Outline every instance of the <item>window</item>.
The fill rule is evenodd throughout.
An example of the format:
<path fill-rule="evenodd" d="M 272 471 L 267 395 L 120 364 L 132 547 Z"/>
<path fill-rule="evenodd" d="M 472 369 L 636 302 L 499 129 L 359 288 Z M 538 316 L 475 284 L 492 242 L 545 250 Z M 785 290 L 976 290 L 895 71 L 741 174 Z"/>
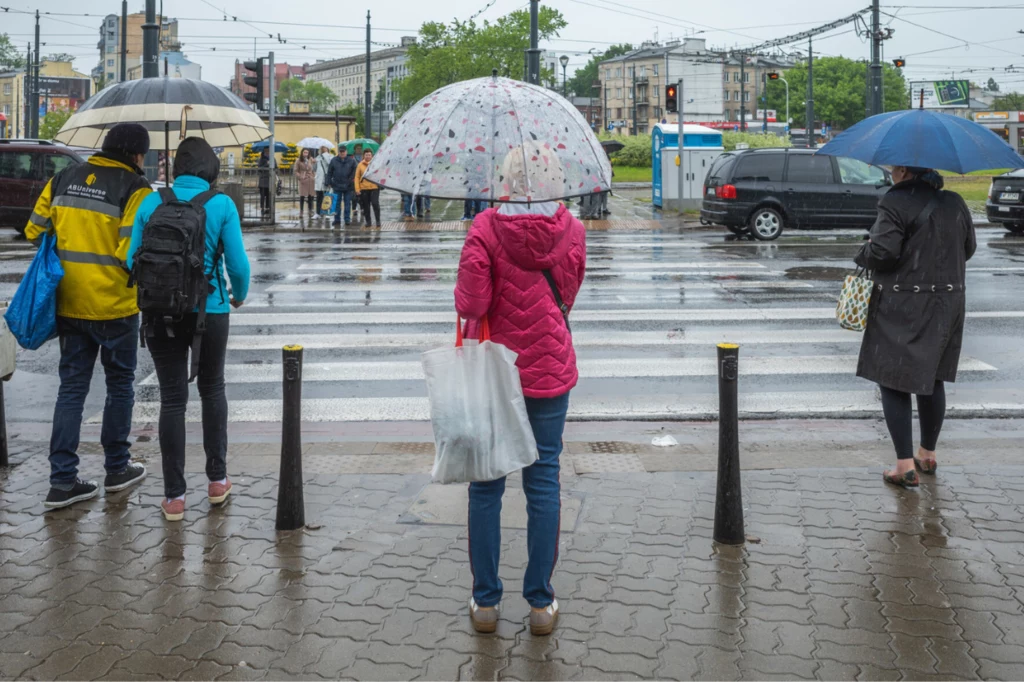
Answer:
<path fill-rule="evenodd" d="M 736 84 L 740 82 L 740 75 L 738 71 L 734 72 L 733 73 L 733 80 Z"/>
<path fill-rule="evenodd" d="M 833 173 L 830 156 L 820 156 L 815 154 L 791 153 L 789 157 L 789 162 L 787 172 L 787 181 L 793 183 L 830 184 L 834 182 Z"/>
<path fill-rule="evenodd" d="M 0 151 L 0 178 L 20 180 L 32 180 L 32 154 L 25 152 L 8 152 Z"/>
<path fill-rule="evenodd" d="M 9 116 L 11 112 L 10 111 L 10 105 L 8 104 L 4 104 L 3 107 L 3 112 L 2 112 L 5 116 Z"/>
<path fill-rule="evenodd" d="M 115 78 L 115 74 L 112 72 L 108 72 L 107 75 L 107 80 L 110 81 L 114 79 Z"/>
<path fill-rule="evenodd" d="M 45 179 L 49 179 L 69 166 L 73 164 L 72 158 L 62 154 L 48 154 L 44 156 L 43 165 L 43 171 Z"/>
<path fill-rule="evenodd" d="M 846 157 L 837 157 L 841 182 L 845 184 L 874 185 L 883 185 L 886 180 L 885 172 L 879 167 L 867 164 L 858 160 Z"/>
<path fill-rule="evenodd" d="M 755 152 L 745 154 L 741 156 L 732 180 L 737 181 L 742 180 L 762 182 L 782 182 L 786 154 L 782 152 Z"/>
<path fill-rule="evenodd" d="M 4 84 L 3 93 L 5 95 L 11 95 L 12 91 L 12 87 L 10 83 L 6 83 Z"/>
<path fill-rule="evenodd" d="M 730 73 L 724 70 L 723 75 L 723 82 L 729 82 L 730 77 Z"/>
<path fill-rule="evenodd" d="M 646 73 L 646 66 L 642 66 L 640 67 L 639 76 L 641 78 L 645 78 L 647 74 Z"/>
<path fill-rule="evenodd" d="M 655 107 L 654 110 L 654 118 L 660 119 L 663 115 L 662 108 L 660 107 Z"/>
<path fill-rule="evenodd" d="M 732 96 L 733 101 L 739 101 L 740 94 L 739 91 L 734 91 L 732 94 L 733 98 Z"/>
<path fill-rule="evenodd" d="M 109 67 L 113 67 L 114 65 L 114 60 L 112 59 L 108 59 L 107 62 L 107 66 Z"/>
<path fill-rule="evenodd" d="M 751 94 L 749 91 L 745 91 L 743 97 L 743 101 L 746 102 L 750 102 L 751 100 Z"/>
<path fill-rule="evenodd" d="M 616 78 L 620 78 L 622 74 L 622 68 L 618 66 L 615 70 L 615 76 Z"/>
<path fill-rule="evenodd" d="M 713 163 L 708 173 L 708 180 L 727 180 L 730 172 L 736 161 L 736 155 L 729 153 L 724 153 L 717 158 Z"/>
<path fill-rule="evenodd" d="M 616 109 L 616 118 L 621 120 L 623 117 L 623 108 L 620 107 Z"/>
<path fill-rule="evenodd" d="M 658 77 L 659 73 L 659 65 L 654 63 L 653 68 L 653 75 Z"/>
<path fill-rule="evenodd" d="M 750 81 L 750 75 L 751 75 L 749 71 L 745 71 L 743 75 L 743 83 L 749 83 Z"/>
<path fill-rule="evenodd" d="M 620 87 L 616 88 L 616 99 L 622 99 L 622 89 L 623 88 Z"/>
<path fill-rule="evenodd" d="M 629 89 L 628 92 L 628 97 L 631 101 L 633 98 L 633 89 Z"/>

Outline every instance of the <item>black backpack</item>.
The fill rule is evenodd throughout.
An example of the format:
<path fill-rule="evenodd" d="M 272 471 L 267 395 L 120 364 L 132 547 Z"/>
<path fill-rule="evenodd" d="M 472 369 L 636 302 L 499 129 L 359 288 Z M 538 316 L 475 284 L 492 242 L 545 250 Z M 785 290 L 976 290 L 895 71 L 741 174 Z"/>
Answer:
<path fill-rule="evenodd" d="M 145 225 L 140 246 L 134 257 L 132 282 L 138 286 L 137 294 L 138 306 L 143 315 L 143 323 L 140 332 L 141 343 L 145 347 L 145 339 L 155 334 L 158 321 L 170 322 L 182 320 L 183 315 L 199 309 L 191 350 L 190 382 L 198 375 L 199 350 L 202 336 L 206 328 L 206 310 L 207 296 L 213 291 L 212 276 L 205 273 L 206 227 L 205 203 L 221 192 L 208 190 L 187 201 L 179 200 L 170 188 L 159 188 L 161 200 Z M 213 273 L 218 272 L 224 245 L 220 242 L 213 260 Z"/>

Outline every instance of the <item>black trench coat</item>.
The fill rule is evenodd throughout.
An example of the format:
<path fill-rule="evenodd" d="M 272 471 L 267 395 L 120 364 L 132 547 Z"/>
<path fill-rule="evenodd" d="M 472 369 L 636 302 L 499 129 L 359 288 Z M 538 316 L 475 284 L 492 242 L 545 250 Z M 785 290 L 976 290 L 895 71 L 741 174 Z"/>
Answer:
<path fill-rule="evenodd" d="M 976 248 L 975 230 L 968 207 L 960 195 L 942 190 L 940 201 L 925 224 L 918 225 L 916 219 L 941 186 L 941 178 L 932 174 L 933 183 L 918 179 L 902 182 L 891 188 L 879 202 L 877 219 L 870 231 L 870 238 L 855 259 L 856 264 L 873 271 L 874 284 L 856 375 L 891 389 L 921 395 L 932 395 L 936 381 L 955 382 L 961 348 L 965 313 L 965 269 Z"/>

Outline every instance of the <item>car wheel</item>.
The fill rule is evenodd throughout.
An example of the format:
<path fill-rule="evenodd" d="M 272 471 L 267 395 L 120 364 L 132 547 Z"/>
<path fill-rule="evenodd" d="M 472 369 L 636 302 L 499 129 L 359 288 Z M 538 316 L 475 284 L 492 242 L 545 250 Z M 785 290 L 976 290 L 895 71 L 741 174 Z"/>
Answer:
<path fill-rule="evenodd" d="M 1016 234 L 1024 234 L 1024 223 L 1005 223 L 1004 225 L 1009 232 Z"/>
<path fill-rule="evenodd" d="M 757 240 L 768 241 L 775 240 L 781 235 L 784 228 L 784 221 L 782 215 L 777 209 L 765 206 L 758 208 L 752 215 L 749 222 L 749 231 Z"/>
<path fill-rule="evenodd" d="M 743 225 L 738 226 L 734 225 L 727 225 L 726 228 L 734 234 L 739 235 L 746 234 L 748 230 L 747 226 Z"/>

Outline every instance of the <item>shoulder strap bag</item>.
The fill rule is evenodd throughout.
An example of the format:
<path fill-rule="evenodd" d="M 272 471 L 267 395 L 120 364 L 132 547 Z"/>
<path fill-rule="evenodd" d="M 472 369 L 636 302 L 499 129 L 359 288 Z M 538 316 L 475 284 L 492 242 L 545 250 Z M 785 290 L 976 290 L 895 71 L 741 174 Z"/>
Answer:
<path fill-rule="evenodd" d="M 571 326 L 569 320 L 569 308 L 564 302 L 555 281 L 552 273 L 550 269 L 545 269 L 542 272 L 551 290 L 557 305 L 562 315 L 568 331 L 572 334 Z"/>

